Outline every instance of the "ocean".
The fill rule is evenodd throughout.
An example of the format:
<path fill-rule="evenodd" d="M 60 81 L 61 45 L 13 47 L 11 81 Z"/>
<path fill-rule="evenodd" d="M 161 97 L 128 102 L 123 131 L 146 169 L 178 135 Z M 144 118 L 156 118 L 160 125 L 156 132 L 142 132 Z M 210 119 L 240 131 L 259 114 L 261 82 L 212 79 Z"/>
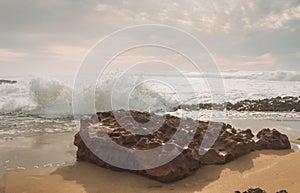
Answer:
<path fill-rule="evenodd" d="M 109 74 L 98 80 L 95 92 L 95 111 L 104 111 L 112 109 L 125 109 L 129 106 L 130 109 L 160 113 L 169 113 L 180 116 L 190 117 L 195 119 L 210 120 L 211 111 L 203 109 L 198 111 L 180 109 L 175 112 L 170 112 L 172 108 L 182 103 L 192 105 L 190 104 L 208 103 L 213 102 L 211 96 L 211 90 L 206 83 L 206 79 L 222 79 L 224 86 L 224 94 L 216 97 L 225 97 L 225 101 L 234 103 L 245 99 L 249 99 L 253 100 L 276 97 L 292 96 L 296 97 L 300 97 L 300 72 L 296 71 L 230 71 L 223 72 L 219 75 L 211 74 L 204 74 L 193 72 L 183 72 L 182 76 L 175 75 L 166 73 L 162 74 L 132 74 L 121 78 L 115 74 Z M 77 130 L 76 121 L 73 117 L 72 100 L 74 76 L 69 75 L 51 76 L 44 77 L 34 76 L 2 76 L 0 79 L 18 81 L 14 83 L 3 82 L 0 86 L 0 117 L 1 121 L 0 130 L 0 137 L 27 136 L 43 133 L 58 133 L 73 132 Z M 275 127 L 292 134 L 293 138 L 300 134 L 300 112 L 254 111 L 236 111 L 232 110 L 226 112 L 224 120 L 239 128 L 244 128 Z M 84 84 L 86 92 L 93 92 L 93 86 Z M 82 114 L 88 114 L 94 110 L 82 108 Z M 86 93 L 82 92 L 82 103 L 84 103 Z M 126 94 L 131 96 L 128 99 L 122 95 Z M 131 87 L 140 81 L 142 84 Z"/>

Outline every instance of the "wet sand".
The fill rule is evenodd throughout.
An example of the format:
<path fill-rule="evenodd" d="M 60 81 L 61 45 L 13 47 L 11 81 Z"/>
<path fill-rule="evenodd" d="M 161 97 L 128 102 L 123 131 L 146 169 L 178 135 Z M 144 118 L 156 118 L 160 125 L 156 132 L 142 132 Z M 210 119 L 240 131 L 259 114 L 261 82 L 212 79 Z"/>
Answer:
<path fill-rule="evenodd" d="M 260 187 L 272 193 L 285 188 L 290 193 L 298 193 L 300 186 L 300 151 L 287 150 L 277 151 L 271 150 L 267 151 L 257 151 L 224 165 L 206 166 L 200 169 L 193 175 L 183 180 L 169 184 L 163 184 L 132 173 L 124 172 L 116 172 L 101 168 L 91 164 L 81 162 L 70 166 L 8 171 L 1 181 L 3 193 L 19 193 L 23 192 L 32 193 L 54 193 L 64 193 L 68 192 L 77 193 L 110 193 L 157 192 L 204 193 L 234 192 L 236 190 L 245 190 L 251 187 Z"/>
<path fill-rule="evenodd" d="M 0 178 L 6 170 L 17 168 L 31 168 L 53 166 L 67 165 L 74 163 L 76 158 L 75 159 L 76 148 L 73 143 L 75 132 L 70 132 L 66 133 L 62 133 L 48 134 L 42 133 L 38 135 L 30 136 L 8 137 L 4 137 L 0 138 Z"/>
<path fill-rule="evenodd" d="M 30 193 L 54 193 L 52 192 L 63 193 L 69 192 L 76 193 L 114 193 L 157 192 L 190 193 L 217 193 L 221 192 L 228 193 L 238 190 L 245 190 L 252 187 L 260 187 L 272 193 L 284 188 L 290 193 L 299 193 L 300 187 L 300 150 L 266 151 L 257 151 L 224 165 L 206 166 L 200 169 L 193 175 L 183 180 L 170 184 L 163 184 L 132 173 L 124 172 L 116 172 L 101 168 L 91 164 L 75 161 L 76 148 L 73 144 L 75 131 L 67 133 L 43 134 L 32 136 L 14 137 L 0 138 L 0 179 L 0 193 L 19 193 L 23 192 Z M 283 132 L 288 134 L 294 144 L 300 145 L 298 131 L 292 132 L 288 132 L 283 128 Z M 249 124 L 256 125 L 251 121 L 245 125 L 240 125 L 238 121 L 235 125 L 241 128 L 247 128 Z M 258 124 L 257 128 L 263 126 Z"/>

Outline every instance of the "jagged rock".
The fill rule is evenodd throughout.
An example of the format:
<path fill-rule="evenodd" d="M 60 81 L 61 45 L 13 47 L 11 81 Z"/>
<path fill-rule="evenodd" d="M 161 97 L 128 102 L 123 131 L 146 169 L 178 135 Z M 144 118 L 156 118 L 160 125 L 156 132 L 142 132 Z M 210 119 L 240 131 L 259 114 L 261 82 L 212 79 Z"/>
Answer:
<path fill-rule="evenodd" d="M 243 192 L 244 193 L 265 193 L 267 192 L 259 188 L 255 188 L 253 189 L 251 188 L 249 189 L 248 190 Z M 285 190 L 281 190 L 277 192 L 275 193 L 289 193 Z M 239 191 L 235 191 L 235 193 L 242 193 Z"/>
<path fill-rule="evenodd" d="M 214 144 L 208 151 L 201 159 L 201 163 L 209 165 L 210 164 L 223 164 L 235 159 L 250 152 L 255 150 L 255 143 L 253 139 L 252 140 L 253 135 L 251 131 L 252 130 L 241 131 L 236 133 L 236 131 L 232 133 L 225 129 L 224 128 L 221 132 L 220 136 L 216 142 Z M 233 128 L 229 131 L 234 130 Z"/>
<path fill-rule="evenodd" d="M 0 85 L 3 84 L 14 84 L 18 82 L 14 80 L 13 80 L 0 80 Z"/>
<path fill-rule="evenodd" d="M 253 139 L 253 135 L 250 129 L 246 130 L 236 130 L 231 125 L 222 123 L 197 121 L 190 119 L 181 119 L 172 115 L 160 116 L 155 114 L 143 113 L 135 111 L 124 111 L 98 113 L 90 119 L 81 120 L 81 129 L 75 136 L 74 144 L 78 147 L 77 156 L 77 161 L 87 161 L 95 164 L 99 166 L 116 170 L 127 170 L 108 164 L 116 160 L 134 167 L 141 168 L 148 162 L 147 158 L 139 156 L 128 156 L 130 152 L 138 150 L 147 150 L 159 147 L 162 147 L 162 151 L 152 155 L 155 158 L 160 159 L 166 155 L 177 155 L 173 160 L 162 165 L 151 169 L 137 170 L 131 171 L 151 178 L 163 182 L 172 182 L 188 176 L 203 165 L 216 164 L 223 164 L 257 149 L 266 148 L 268 149 L 287 148 L 291 147 L 286 145 L 286 137 L 275 130 L 270 131 L 264 130 L 258 135 L 259 143 L 255 143 Z M 108 145 L 111 140 L 122 147 L 126 150 L 118 151 Z M 213 145 L 208 149 L 199 146 L 203 141 L 205 135 L 207 142 L 212 142 Z M 93 153 L 97 152 L 103 153 L 109 156 L 107 162 L 100 159 Z M 130 114 L 137 123 L 144 123 L 144 127 L 140 128 L 131 122 L 128 116 Z M 130 128 L 135 128 L 142 131 L 146 134 L 136 134 L 127 130 Z M 186 141 L 188 146 L 182 146 Z M 92 147 L 93 152 L 88 148 Z M 272 140 L 267 138 L 271 136 Z M 149 120 L 152 123 L 148 124 Z M 220 132 L 217 132 L 219 127 Z M 173 136 L 176 132 L 176 137 Z"/>
<path fill-rule="evenodd" d="M 267 129 L 262 129 L 257 135 L 258 140 L 256 143 L 256 149 L 290 149 L 291 147 L 291 145 L 287 136 L 281 133 L 274 129 L 273 130 Z"/>
<path fill-rule="evenodd" d="M 251 188 L 249 189 L 248 190 L 243 192 L 244 193 L 265 193 L 267 192 L 259 188 L 255 188 L 253 189 Z M 242 193 L 239 191 L 235 191 L 235 193 Z"/>
<path fill-rule="evenodd" d="M 275 193 L 289 193 L 285 190 L 281 190 L 277 192 Z"/>
<path fill-rule="evenodd" d="M 286 97 L 281 97 L 269 98 L 254 100 L 249 100 L 249 99 L 238 101 L 235 103 L 227 102 L 223 104 L 207 103 L 204 104 L 202 103 L 196 105 L 194 104 L 190 105 L 186 104 L 180 105 L 172 109 L 175 111 L 179 109 L 192 110 L 207 109 L 209 110 L 214 108 L 215 109 L 219 107 L 226 107 L 227 110 L 246 111 L 278 111 L 282 112 L 284 111 L 291 112 L 295 111 L 296 112 L 300 112 L 300 97 L 290 96 L 284 96 Z"/>

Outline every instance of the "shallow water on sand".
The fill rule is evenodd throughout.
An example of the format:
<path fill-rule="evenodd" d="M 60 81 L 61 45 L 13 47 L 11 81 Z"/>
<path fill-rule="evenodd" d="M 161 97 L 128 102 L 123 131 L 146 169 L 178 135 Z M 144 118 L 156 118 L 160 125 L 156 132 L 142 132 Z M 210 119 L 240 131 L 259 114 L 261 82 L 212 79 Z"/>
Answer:
<path fill-rule="evenodd" d="M 76 148 L 73 143 L 74 132 L 69 132 L 67 133 L 45 134 L 39 134 L 32 136 L 5 137 L 0 138 L 0 177 L 7 170 L 18 168 L 20 169 L 31 168 L 36 168 L 58 166 L 68 165 L 75 162 L 75 156 Z"/>
<path fill-rule="evenodd" d="M 0 177 L 4 171 L 10 168 L 24 168 L 43 167 L 67 165 L 75 162 L 76 148 L 73 144 L 74 136 L 77 130 L 74 120 L 70 118 L 57 118 L 26 116 L 17 118 L 12 115 L 5 115 L 6 120 L 6 124 L 11 126 L 5 129 L 5 126 L 1 125 L 1 128 L 3 132 L 0 136 Z M 275 128 L 281 132 L 287 134 L 290 139 L 296 139 L 300 137 L 300 122 L 298 113 L 260 113 L 227 112 L 227 115 L 223 121 L 230 124 L 237 129 L 246 129 L 250 128 L 256 134 L 261 128 Z M 185 117 L 198 118 L 195 116 L 199 116 L 199 112 L 184 112 Z M 200 119 L 203 120 L 209 120 L 210 112 L 206 111 L 201 114 Z M 15 129 L 23 132 L 14 133 Z M 298 147 L 294 145 L 293 148 Z"/>

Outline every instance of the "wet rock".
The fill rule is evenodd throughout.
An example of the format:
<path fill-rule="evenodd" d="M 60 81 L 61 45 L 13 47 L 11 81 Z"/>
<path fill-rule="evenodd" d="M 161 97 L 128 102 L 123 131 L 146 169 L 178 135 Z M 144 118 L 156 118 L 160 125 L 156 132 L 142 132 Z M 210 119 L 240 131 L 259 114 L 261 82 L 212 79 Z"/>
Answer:
<path fill-rule="evenodd" d="M 270 130 L 271 129 L 262 129 L 257 135 L 258 140 L 256 143 L 256 149 L 260 150 L 261 149 L 290 149 L 291 147 L 291 145 L 287 136 L 274 129 Z"/>
<path fill-rule="evenodd" d="M 217 108 L 223 109 L 225 106 L 227 110 L 246 111 L 276 111 L 285 112 L 283 111 L 291 112 L 295 111 L 296 112 L 300 112 L 300 97 L 288 96 L 284 97 L 266 98 L 265 99 L 251 100 L 248 99 L 239 101 L 235 103 L 225 102 L 227 103 L 221 104 L 207 103 L 203 104 L 201 103 L 197 105 L 193 104 L 191 105 L 183 104 L 185 105 L 180 105 L 174 108 L 173 111 L 175 111 L 179 109 L 190 110 L 209 109 L 207 110 L 215 109 L 219 109 Z"/>
<path fill-rule="evenodd" d="M 0 85 L 3 84 L 15 84 L 18 82 L 14 80 L 0 80 Z"/>
<path fill-rule="evenodd" d="M 90 119 L 81 120 L 81 129 L 75 136 L 74 144 L 78 147 L 77 154 L 77 160 L 90 162 L 102 167 L 111 169 L 124 171 L 129 169 L 119 168 L 111 164 L 115 161 L 126 164 L 127 168 L 144 168 L 143 166 L 150 164 L 149 157 L 134 153 L 139 150 L 150 150 L 156 148 L 162 148 L 150 156 L 159 161 L 163 159 L 167 155 L 174 155 L 174 159 L 154 168 L 146 169 L 128 170 L 162 182 L 171 182 L 179 180 L 190 175 L 203 165 L 218 164 L 223 164 L 228 162 L 257 149 L 278 149 L 291 148 L 287 144 L 288 138 L 275 130 L 262 130 L 258 135 L 259 141 L 255 143 L 253 139 L 253 135 L 250 129 L 246 130 L 236 130 L 231 125 L 222 123 L 197 121 L 190 119 L 181 119 L 172 115 L 160 116 L 155 114 L 143 113 L 135 111 L 124 111 L 98 113 Z M 146 134 L 137 134 L 128 130 L 131 126 L 137 129 L 142 129 Z M 110 146 L 110 141 L 124 148 L 120 150 Z M 207 144 L 202 144 L 205 136 L 206 143 L 211 143 L 211 147 L 205 148 Z M 105 156 L 105 161 L 96 156 L 99 153 Z M 128 114 L 132 116 L 136 123 L 132 123 L 129 119 Z M 141 123 L 141 126 L 137 123 Z"/>

